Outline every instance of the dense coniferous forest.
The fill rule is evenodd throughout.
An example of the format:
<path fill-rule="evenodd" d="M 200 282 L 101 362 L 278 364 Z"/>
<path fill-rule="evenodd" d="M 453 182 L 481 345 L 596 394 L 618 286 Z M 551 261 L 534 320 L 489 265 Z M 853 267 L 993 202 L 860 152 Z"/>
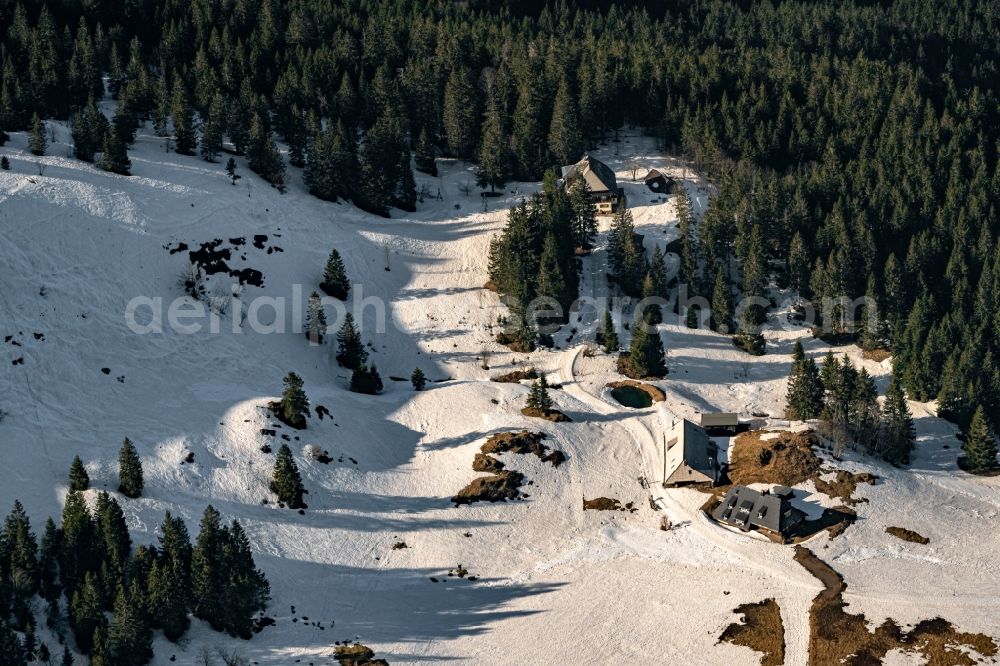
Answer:
<path fill-rule="evenodd" d="M 480 186 L 494 188 L 511 179 L 533 179 L 631 123 L 644 128 L 713 178 L 720 188 L 707 213 L 684 234 L 688 291 L 716 301 L 728 320 L 726 283 L 746 295 L 758 290 L 761 253 L 782 263 L 779 281 L 814 299 L 867 296 L 875 323 L 852 327 L 849 306 L 835 306 L 823 312 L 830 334 L 856 336 L 867 349 L 891 349 L 905 393 L 916 400 L 940 399 L 941 413 L 967 427 L 978 407 L 1000 429 L 1000 252 L 998 236 L 998 16 L 993 5 L 969 0 L 820 3 L 735 3 L 713 0 L 670 3 L 550 3 L 349 1 L 159 0 L 85 3 L 0 0 L 0 129 L 37 129 L 48 118 L 73 119 L 77 157 L 88 160 L 104 150 L 103 168 L 128 173 L 127 146 L 140 120 L 149 120 L 162 135 L 172 126 L 174 150 L 212 160 L 223 149 L 247 155 L 250 167 L 281 189 L 292 176 L 274 139 L 287 143 L 287 159 L 314 194 L 326 199 L 349 198 L 367 210 L 412 209 L 416 198 L 410 155 L 417 148 L 420 169 L 432 172 L 434 154 L 477 160 Z M 90 102 L 107 93 L 118 99 L 117 114 L 109 124 L 95 117 Z M 572 293 L 572 275 L 559 288 Z"/>

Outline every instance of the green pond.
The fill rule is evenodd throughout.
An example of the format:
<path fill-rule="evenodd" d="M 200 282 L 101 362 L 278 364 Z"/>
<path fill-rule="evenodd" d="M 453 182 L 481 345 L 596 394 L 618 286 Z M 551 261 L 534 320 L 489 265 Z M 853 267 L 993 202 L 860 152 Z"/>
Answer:
<path fill-rule="evenodd" d="M 611 396 L 622 405 L 633 408 L 645 408 L 652 405 L 652 400 L 648 393 L 640 389 L 630 386 L 624 386 L 611 389 Z"/>

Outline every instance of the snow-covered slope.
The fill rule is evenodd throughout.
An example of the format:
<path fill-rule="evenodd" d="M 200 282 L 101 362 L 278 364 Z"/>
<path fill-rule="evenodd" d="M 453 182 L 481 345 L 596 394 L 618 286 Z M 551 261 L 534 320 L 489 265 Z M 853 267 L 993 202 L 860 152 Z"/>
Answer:
<path fill-rule="evenodd" d="M 416 212 L 383 219 L 306 195 L 294 168 L 291 191 L 281 196 L 241 165 L 242 181 L 233 187 L 219 165 L 164 152 L 161 140 L 143 133 L 131 153 L 134 177 L 119 178 L 67 157 L 66 128 L 57 125 L 59 139 L 41 159 L 27 154 L 25 135 L 16 133 L 5 149 L 13 169 L 0 172 L 0 339 L 5 339 L 0 366 L 1 507 L 21 498 L 36 524 L 60 513 L 72 456 L 81 455 L 97 489 L 115 489 L 117 448 L 126 435 L 136 443 L 146 470 L 144 497 L 122 501 L 135 542 L 152 542 L 165 509 L 184 517 L 193 533 L 206 503 L 243 522 L 273 589 L 270 615 L 278 621 L 249 642 L 233 641 L 197 623 L 182 646 L 157 638 L 156 663 L 193 663 L 205 646 L 224 646 L 262 664 L 332 663 L 333 641 L 358 638 L 393 663 L 450 659 L 471 663 L 757 663 L 755 652 L 716 640 L 737 605 L 774 596 L 783 610 L 789 664 L 806 663 L 807 609 L 820 584 L 791 560 L 790 550 L 709 524 L 697 510 L 705 496 L 693 491 L 647 491 L 639 479 L 659 479 L 659 446 L 664 417 L 716 410 L 780 414 L 793 339 L 818 356 L 827 349 L 800 329 L 768 331 L 768 355 L 751 360 L 721 336 L 666 323 L 662 328 L 670 369 L 665 407 L 635 411 L 614 404 L 603 387 L 616 376 L 611 358 L 580 353 L 595 324 L 588 315 L 557 336 L 561 349 L 516 355 L 495 343 L 491 327 L 503 312 L 495 295 L 485 290 L 487 240 L 501 227 L 506 208 L 538 185 L 514 184 L 484 212 L 466 164 L 442 161 L 440 178 L 417 175 L 429 195 Z M 874 471 L 885 480 L 859 491 L 871 501 L 859 506 L 860 521 L 834 542 L 818 536 L 811 546 L 846 577 L 849 601 L 876 623 L 890 615 L 906 623 L 941 613 L 965 630 L 999 635 L 998 480 L 971 477 L 956 470 L 954 430 L 914 404 L 920 438 L 916 462 L 906 471 L 855 460 L 852 468 Z M 126 312 L 136 298 L 162 299 L 163 317 L 178 297 L 190 250 L 215 239 L 230 252 L 229 268 L 261 271 L 263 285 L 242 287 L 240 302 L 261 308 L 240 327 L 228 311 L 214 333 L 206 316 L 199 332 L 134 332 Z M 339 248 L 358 296 L 375 298 L 362 314 L 363 332 L 387 387 L 380 397 L 347 392 L 347 373 L 336 365 L 333 345 L 311 346 L 296 328 L 331 247 Z M 520 428 L 545 431 L 568 459 L 559 469 L 530 456 L 501 456 L 531 481 L 526 501 L 456 507 L 448 499 L 475 477 L 471 460 L 489 433 Z M 636 136 L 597 154 L 619 171 L 648 248 L 677 238 L 673 203 L 632 183 L 625 156 L 676 170 L 702 210 L 711 188 Z M 300 373 L 312 404 L 325 406 L 333 418 L 310 418 L 308 429 L 271 437 L 264 406 L 278 394 L 287 371 Z M 558 425 L 521 416 L 526 386 L 488 381 L 517 365 L 536 365 L 564 387 L 553 396 L 573 422 Z M 265 503 L 273 460 L 260 446 L 279 444 L 288 435 L 309 491 L 305 515 Z M 585 260 L 583 295 L 605 295 L 602 248 Z M 635 503 L 635 513 L 582 511 L 581 499 L 602 496 Z M 912 528 L 932 538 L 928 547 L 904 543 L 883 532 L 887 524 Z M 432 381 L 421 394 L 389 376 L 406 377 L 419 365 Z M 662 533 L 649 494 L 660 494 L 676 529 Z M 856 349 L 843 349 L 883 381 L 889 365 L 862 360 Z M 331 453 L 326 465 L 301 454 L 311 443 Z M 213 276 L 209 288 L 226 296 L 235 278 Z M 448 579 L 447 570 L 463 564 L 477 581 Z M 379 327 L 377 301 L 386 303 L 387 324 Z M 135 322 L 149 322 L 147 301 Z"/>

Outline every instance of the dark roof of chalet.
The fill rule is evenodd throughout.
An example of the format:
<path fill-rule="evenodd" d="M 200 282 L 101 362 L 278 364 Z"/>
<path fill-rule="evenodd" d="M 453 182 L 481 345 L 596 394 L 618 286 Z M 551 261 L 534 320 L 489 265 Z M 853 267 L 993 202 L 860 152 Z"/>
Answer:
<path fill-rule="evenodd" d="M 805 518 L 805 513 L 791 505 L 789 498 L 783 491 L 781 495 L 766 491 L 762 493 L 745 486 L 733 486 L 726 494 L 723 500 L 712 514 L 717 521 L 739 527 L 745 531 L 753 527 L 763 528 L 782 535 Z"/>
<path fill-rule="evenodd" d="M 585 154 L 580 161 L 575 164 L 561 167 L 561 174 L 563 179 L 567 179 L 572 176 L 578 174 L 586 178 L 588 173 L 592 173 L 607 192 L 614 193 L 618 192 L 616 177 L 613 170 L 604 163 L 589 154 Z M 601 191 L 591 179 L 587 179 L 590 187 L 593 192 Z"/>
<path fill-rule="evenodd" d="M 649 182 L 650 180 L 654 180 L 658 178 L 662 178 L 668 181 L 673 181 L 672 177 L 666 173 L 655 168 L 650 170 L 649 170 L 644 179 L 645 182 Z"/>

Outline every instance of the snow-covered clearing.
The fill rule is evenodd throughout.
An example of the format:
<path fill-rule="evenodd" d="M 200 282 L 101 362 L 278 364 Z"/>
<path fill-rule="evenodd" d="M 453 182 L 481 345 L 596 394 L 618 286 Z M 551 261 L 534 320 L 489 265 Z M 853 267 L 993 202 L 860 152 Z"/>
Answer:
<path fill-rule="evenodd" d="M 334 640 L 359 639 L 392 663 L 451 660 L 473 663 L 757 663 L 753 651 L 716 640 L 739 604 L 775 597 L 784 616 L 788 664 L 806 664 L 809 604 L 821 586 L 780 545 L 720 528 L 698 511 L 706 496 L 694 490 L 660 490 L 660 440 L 669 418 L 716 411 L 781 415 L 793 340 L 800 339 L 813 357 L 827 350 L 802 327 L 767 331 L 768 355 L 753 360 L 717 334 L 662 324 L 671 375 L 659 383 L 667 402 L 644 410 L 625 409 L 603 388 L 617 376 L 611 357 L 581 353 L 597 322 L 585 313 L 555 337 L 560 349 L 516 355 L 495 343 L 491 326 L 503 312 L 496 295 L 485 290 L 488 239 L 503 224 L 505 209 L 538 184 L 513 184 L 483 211 L 467 164 L 441 161 L 439 179 L 416 174 L 431 196 L 413 213 L 382 219 L 307 196 L 295 168 L 289 193 L 281 196 L 239 162 L 243 179 L 232 187 L 220 165 L 164 152 L 161 140 L 142 132 L 131 154 L 134 177 L 119 178 L 67 157 L 67 130 L 62 126 L 48 157 L 33 158 L 21 132 L 1 151 L 10 156 L 12 171 L 0 171 L 0 338 L 5 338 L 0 366 L 0 448 L 5 460 L 0 506 L 21 498 L 36 524 L 60 513 L 72 456 L 83 458 L 97 489 L 116 487 L 116 455 L 123 436 L 133 438 L 143 458 L 147 485 L 143 499 L 122 501 L 136 543 L 152 542 L 165 509 L 183 517 L 193 533 L 206 503 L 243 522 L 272 586 L 274 625 L 249 642 L 228 639 L 197 622 L 184 645 L 156 639 L 156 663 L 193 663 L 205 644 L 233 647 L 259 664 L 332 663 Z M 860 486 L 859 521 L 837 540 L 818 535 L 809 545 L 846 578 L 851 612 L 862 611 L 876 624 L 889 615 L 906 624 L 940 614 L 962 629 L 1000 637 L 999 480 L 972 477 L 956 470 L 954 428 L 913 403 L 920 441 L 912 468 L 899 470 L 849 455 L 844 468 L 878 474 L 877 486 Z M 364 309 L 362 330 L 387 387 L 379 397 L 349 393 L 346 372 L 334 360 L 334 345 L 310 346 L 302 333 L 261 333 L 222 317 L 219 332 L 135 334 L 126 323 L 126 305 L 135 297 L 179 298 L 188 252 L 168 252 L 180 242 L 194 248 L 215 238 L 232 250 L 230 267 L 260 270 L 263 287 L 245 286 L 240 299 L 286 298 L 286 309 L 261 308 L 259 320 L 293 329 L 333 247 L 339 248 L 358 294 L 385 301 L 389 323 L 379 332 L 375 305 Z M 501 429 L 544 430 L 569 459 L 557 469 L 530 456 L 503 456 L 509 467 L 527 474 L 527 501 L 455 508 L 448 499 L 476 475 L 469 465 L 486 436 Z M 674 170 L 703 210 L 711 188 L 634 135 L 595 153 L 618 171 L 648 249 L 678 238 L 672 200 L 631 182 L 630 158 Z M 327 406 L 333 419 L 310 418 L 308 430 L 268 437 L 263 406 L 280 392 L 281 378 L 290 370 L 302 375 L 312 405 Z M 309 491 L 305 515 L 264 504 L 273 458 L 259 448 L 288 434 Z M 515 366 L 537 365 L 564 387 L 552 395 L 573 422 L 555 425 L 519 414 L 528 387 L 488 381 Z M 604 296 L 606 253 L 600 248 L 584 260 L 582 295 Z M 583 511 L 580 499 L 602 496 L 635 503 L 636 513 Z M 887 525 L 909 528 L 931 538 L 927 547 L 903 542 L 883 532 Z M 862 360 L 856 348 L 838 348 L 885 384 L 889 365 Z M 423 393 L 388 377 L 406 377 L 419 365 L 431 381 Z M 657 497 L 676 528 L 662 533 L 649 494 Z M 328 466 L 300 455 L 309 443 L 331 452 Z M 461 562 L 478 581 L 449 579 L 446 571 Z"/>

